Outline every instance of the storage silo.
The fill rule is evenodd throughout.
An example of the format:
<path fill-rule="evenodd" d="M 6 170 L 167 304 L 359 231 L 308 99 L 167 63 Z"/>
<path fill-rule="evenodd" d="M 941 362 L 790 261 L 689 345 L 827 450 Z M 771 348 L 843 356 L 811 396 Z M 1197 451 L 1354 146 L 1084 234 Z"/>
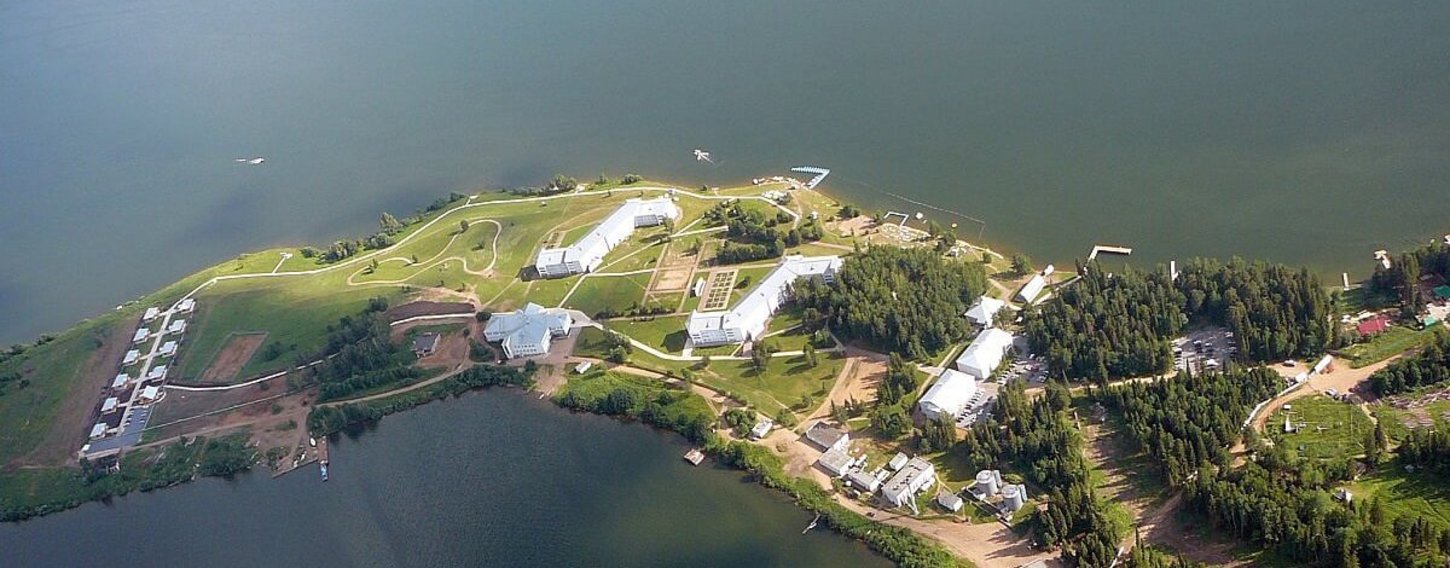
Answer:
<path fill-rule="evenodd" d="M 1017 485 L 1009 485 L 1002 489 L 1002 493 L 1003 497 L 1002 504 L 1003 509 L 1008 512 L 1014 512 L 1022 508 L 1025 503 L 1026 497 L 1026 493 L 1025 486 L 1019 484 Z"/>
<path fill-rule="evenodd" d="M 1000 473 L 995 470 L 982 470 L 976 476 L 976 483 L 981 493 L 989 497 L 997 495 L 1001 487 L 1001 480 Z"/>

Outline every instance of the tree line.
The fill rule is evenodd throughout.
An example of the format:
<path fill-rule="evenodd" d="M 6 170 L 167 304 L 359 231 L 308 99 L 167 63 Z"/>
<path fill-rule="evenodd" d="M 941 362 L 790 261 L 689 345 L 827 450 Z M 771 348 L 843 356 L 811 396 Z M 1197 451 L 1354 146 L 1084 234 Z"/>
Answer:
<path fill-rule="evenodd" d="M 1405 357 L 1373 373 L 1370 378 L 1371 389 L 1379 397 L 1403 393 L 1424 386 L 1440 383 L 1450 378 L 1450 335 L 1443 331 L 1437 331 L 1431 341 L 1417 353 Z"/>
<path fill-rule="evenodd" d="M 1279 382 L 1274 372 L 1262 368 L 1109 387 L 1100 393 L 1099 400 L 1119 411 L 1128 426 L 1129 438 L 1156 462 L 1169 486 L 1183 489 L 1189 509 L 1211 521 L 1218 529 L 1273 550 L 1302 565 L 1343 567 L 1444 565 L 1445 531 L 1418 515 L 1391 516 L 1378 498 L 1342 504 L 1331 500 L 1330 490 L 1354 476 L 1353 460 L 1318 460 L 1299 457 L 1297 449 L 1283 444 L 1270 446 L 1253 437 L 1246 443 L 1253 455 L 1242 465 L 1233 467 L 1226 449 L 1238 440 L 1236 433 L 1253 406 L 1272 395 Z"/>
<path fill-rule="evenodd" d="M 1193 323 L 1224 325 L 1233 333 L 1237 361 L 1265 361 L 1316 354 L 1341 342 L 1330 299 L 1311 272 L 1263 262 L 1250 263 L 1236 258 L 1226 264 L 1200 258 L 1187 263 L 1175 281 L 1163 272 L 1141 272 L 1129 268 L 1111 275 L 1094 262 L 1078 266 L 1080 277 L 1073 285 L 1060 288 L 1055 299 L 1024 311 L 1024 329 L 1034 350 L 1047 356 L 1048 366 L 1060 377 L 1099 380 L 1166 373 L 1173 365 L 1171 341 Z"/>
<path fill-rule="evenodd" d="M 968 337 L 970 330 L 964 312 L 986 290 L 986 275 L 981 265 L 945 259 L 931 250 L 918 248 L 872 247 L 859 254 L 847 258 L 836 275 L 834 285 L 812 280 L 795 283 L 794 298 L 802 304 L 807 325 L 827 325 L 840 337 L 862 342 L 879 351 L 899 353 L 912 360 L 920 360 Z"/>

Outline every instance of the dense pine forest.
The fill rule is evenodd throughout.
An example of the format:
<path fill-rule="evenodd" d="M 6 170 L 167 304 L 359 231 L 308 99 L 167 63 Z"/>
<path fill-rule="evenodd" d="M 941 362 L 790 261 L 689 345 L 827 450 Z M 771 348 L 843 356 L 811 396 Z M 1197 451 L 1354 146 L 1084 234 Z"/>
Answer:
<path fill-rule="evenodd" d="M 1189 261 L 1175 282 L 1162 272 L 1144 273 L 1129 269 L 1111 275 L 1094 262 L 1079 267 L 1080 280 L 1059 290 L 1056 297 L 1040 306 L 1024 311 L 1024 328 L 1035 352 L 1045 354 L 1055 375 L 1062 378 L 1099 380 L 1164 373 L 1171 369 L 1173 357 L 1170 341 L 1192 324 L 1221 324 L 1233 332 L 1240 361 L 1267 361 L 1319 353 L 1339 341 L 1331 301 L 1315 277 L 1306 270 L 1293 270 L 1280 265 L 1234 259 L 1225 265 L 1211 259 Z"/>
<path fill-rule="evenodd" d="M 1403 393 L 1420 387 L 1442 382 L 1450 378 L 1450 334 L 1438 332 L 1430 343 L 1419 352 L 1405 357 L 1374 373 L 1370 378 L 1371 388 L 1378 397 Z"/>
<path fill-rule="evenodd" d="M 1032 483 L 1048 492 L 1048 506 L 1034 514 L 1033 524 L 1038 535 L 1049 545 L 1061 546 L 1064 561 L 1073 566 L 1108 566 L 1114 558 L 1124 527 L 1115 526 L 1105 513 L 1106 505 L 1095 494 L 1090 476 L 1090 467 L 1082 452 L 1082 441 L 1067 412 L 1072 399 L 1066 388 L 1055 382 L 1050 384 L 1046 395 L 1030 402 L 1019 380 L 1003 387 L 991 418 L 974 425 L 952 451 L 959 452 L 972 470 L 1012 464 Z"/>
<path fill-rule="evenodd" d="M 963 313 L 986 290 L 986 275 L 980 264 L 944 259 L 932 250 L 874 247 L 846 259 L 833 285 L 808 280 L 798 283 L 794 289 L 795 298 L 804 308 L 807 322 L 824 321 L 837 335 L 849 340 L 858 340 L 879 351 L 900 353 L 912 360 L 920 360 L 968 337 L 969 327 Z"/>

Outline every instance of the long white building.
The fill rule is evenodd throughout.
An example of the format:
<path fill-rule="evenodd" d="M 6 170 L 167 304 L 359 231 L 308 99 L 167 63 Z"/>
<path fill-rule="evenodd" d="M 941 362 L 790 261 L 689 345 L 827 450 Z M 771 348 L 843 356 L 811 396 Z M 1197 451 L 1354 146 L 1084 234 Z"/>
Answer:
<path fill-rule="evenodd" d="M 792 255 L 784 258 L 779 266 L 774 270 L 734 308 L 726 311 L 702 312 L 693 312 L 688 320 L 686 330 L 694 346 L 698 347 L 737 343 L 757 339 L 764 333 L 768 320 L 788 298 L 790 287 L 797 279 L 819 277 L 829 283 L 833 282 L 842 262 L 839 256 L 808 257 L 799 255 Z"/>
<path fill-rule="evenodd" d="M 608 252 L 629 238 L 636 228 L 663 224 L 669 220 L 678 219 L 681 214 L 680 210 L 668 196 L 652 199 L 629 199 L 575 244 L 558 248 L 546 248 L 540 251 L 536 257 L 535 266 L 540 276 L 546 278 L 555 278 L 596 270 Z"/>
<path fill-rule="evenodd" d="M 1006 354 L 1012 347 L 1013 342 L 1011 334 L 998 328 L 988 328 L 981 332 L 955 361 L 957 370 L 982 380 L 988 379 L 1001 363 Z"/>
<path fill-rule="evenodd" d="M 560 309 L 547 309 L 531 302 L 523 308 L 514 312 L 500 313 L 493 314 L 485 327 L 484 334 L 487 341 L 499 343 L 508 358 L 525 357 L 547 354 L 553 338 L 567 336 L 573 320 L 567 311 Z"/>
<path fill-rule="evenodd" d="M 965 408 L 977 390 L 977 381 L 973 376 L 951 369 L 945 369 L 933 385 L 926 392 L 918 402 L 918 406 L 924 416 L 929 420 L 944 419 L 951 420 Z"/>

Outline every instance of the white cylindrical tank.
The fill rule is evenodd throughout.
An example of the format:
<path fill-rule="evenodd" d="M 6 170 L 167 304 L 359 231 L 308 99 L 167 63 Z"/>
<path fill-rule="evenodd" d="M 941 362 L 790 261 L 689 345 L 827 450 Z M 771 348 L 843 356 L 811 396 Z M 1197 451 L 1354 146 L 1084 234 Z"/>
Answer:
<path fill-rule="evenodd" d="M 1014 512 L 1023 507 L 1026 497 L 1025 486 L 1020 485 L 1010 485 L 1004 488 L 1002 492 L 1003 498 L 1003 509 Z"/>
<path fill-rule="evenodd" d="M 987 496 L 994 496 L 1000 491 L 1000 485 L 996 473 L 991 470 L 981 470 L 976 477 L 976 482 L 979 489 Z"/>

